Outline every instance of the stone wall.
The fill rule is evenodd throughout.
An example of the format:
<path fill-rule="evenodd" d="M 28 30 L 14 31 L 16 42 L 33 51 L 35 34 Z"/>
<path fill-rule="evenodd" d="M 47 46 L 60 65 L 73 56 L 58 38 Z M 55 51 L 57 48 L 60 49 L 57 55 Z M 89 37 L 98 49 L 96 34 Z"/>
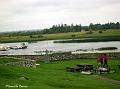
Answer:
<path fill-rule="evenodd" d="M 84 58 L 87 59 L 85 58 L 89 59 L 94 58 L 95 59 L 101 54 L 99 53 L 91 53 L 77 54 L 72 54 L 69 52 L 65 52 L 67 53 L 58 53 L 50 54 L 49 56 L 49 60 L 63 60 L 76 59 L 82 59 Z M 39 61 L 44 61 L 46 57 L 44 56 L 46 55 L 11 55 L 11 57 L 15 57 L 23 59 L 27 59 Z M 120 52 L 115 52 L 117 53 L 107 53 L 107 54 L 110 60 L 111 58 L 114 59 L 120 59 Z"/>
<path fill-rule="evenodd" d="M 31 67 L 36 68 L 36 61 L 34 60 L 26 60 L 22 61 L 14 62 L 9 62 L 1 65 L 9 66 L 22 67 Z"/>

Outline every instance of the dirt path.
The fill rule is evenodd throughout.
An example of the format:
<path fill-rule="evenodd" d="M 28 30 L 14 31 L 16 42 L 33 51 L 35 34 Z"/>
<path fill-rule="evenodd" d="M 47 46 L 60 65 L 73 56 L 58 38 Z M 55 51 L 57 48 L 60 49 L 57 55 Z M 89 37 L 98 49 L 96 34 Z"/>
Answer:
<path fill-rule="evenodd" d="M 112 84 L 120 84 L 120 81 L 111 79 L 103 76 L 95 75 L 93 75 L 97 78 L 96 79 L 100 80 L 104 80 L 110 82 Z"/>

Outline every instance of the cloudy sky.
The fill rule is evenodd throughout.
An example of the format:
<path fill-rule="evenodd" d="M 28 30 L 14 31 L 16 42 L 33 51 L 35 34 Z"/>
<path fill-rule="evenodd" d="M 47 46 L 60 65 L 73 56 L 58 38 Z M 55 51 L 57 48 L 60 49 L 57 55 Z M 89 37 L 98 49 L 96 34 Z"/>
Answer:
<path fill-rule="evenodd" d="M 87 25 L 92 22 L 93 23 L 98 23 L 115 22 L 120 21 L 120 0 L 0 0 L 0 31 L 2 32 L 9 31 L 24 30 L 35 29 L 39 29 L 48 28 L 55 24 L 69 24 L 73 23 L 74 24 L 78 24 Z"/>

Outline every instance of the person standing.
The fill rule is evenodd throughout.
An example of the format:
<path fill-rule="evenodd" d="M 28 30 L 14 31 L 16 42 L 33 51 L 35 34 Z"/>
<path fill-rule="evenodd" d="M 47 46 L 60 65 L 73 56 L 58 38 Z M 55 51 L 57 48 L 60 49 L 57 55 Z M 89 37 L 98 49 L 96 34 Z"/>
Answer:
<path fill-rule="evenodd" d="M 97 59 L 97 61 L 98 67 L 103 66 L 103 61 L 102 54 L 100 54 Z"/>
<path fill-rule="evenodd" d="M 108 58 L 107 54 L 103 54 L 103 67 L 108 67 Z"/>
<path fill-rule="evenodd" d="M 103 53 L 105 54 L 102 54 L 98 57 L 97 62 L 99 65 L 100 63 L 100 66 L 104 67 L 108 67 L 108 62 L 107 64 L 108 58 L 107 54 Z"/>

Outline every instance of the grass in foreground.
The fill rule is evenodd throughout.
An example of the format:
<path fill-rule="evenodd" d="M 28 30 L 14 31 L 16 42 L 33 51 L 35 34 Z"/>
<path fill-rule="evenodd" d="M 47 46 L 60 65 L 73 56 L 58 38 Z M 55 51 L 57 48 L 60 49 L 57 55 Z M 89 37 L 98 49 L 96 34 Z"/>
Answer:
<path fill-rule="evenodd" d="M 20 84 L 18 85 L 28 86 L 28 88 L 20 88 L 23 89 L 115 89 L 113 88 L 118 89 L 120 88 L 120 85 L 116 84 L 111 84 L 111 82 L 104 80 L 102 80 L 96 77 L 97 76 L 105 76 L 112 79 L 120 80 L 120 72 L 117 72 L 113 74 L 95 75 L 85 75 L 78 73 L 66 72 L 65 68 L 71 66 L 73 66 L 77 64 L 87 63 L 91 64 L 96 65 L 96 60 L 92 59 L 81 59 L 79 60 L 73 60 L 55 61 L 51 61 L 50 63 L 46 63 L 46 64 L 42 62 L 39 62 L 40 64 L 41 65 L 36 68 L 32 68 L 16 67 L 8 67 L 0 66 L 0 89 L 9 89 L 4 86 L 7 85 L 13 85 Z M 109 66 L 115 68 L 117 64 L 120 64 L 120 60 L 110 60 L 109 62 Z M 29 80 L 19 80 L 18 78 L 22 76 L 24 76 L 29 78 Z M 17 89 L 15 88 L 10 88 L 13 89 Z"/>

